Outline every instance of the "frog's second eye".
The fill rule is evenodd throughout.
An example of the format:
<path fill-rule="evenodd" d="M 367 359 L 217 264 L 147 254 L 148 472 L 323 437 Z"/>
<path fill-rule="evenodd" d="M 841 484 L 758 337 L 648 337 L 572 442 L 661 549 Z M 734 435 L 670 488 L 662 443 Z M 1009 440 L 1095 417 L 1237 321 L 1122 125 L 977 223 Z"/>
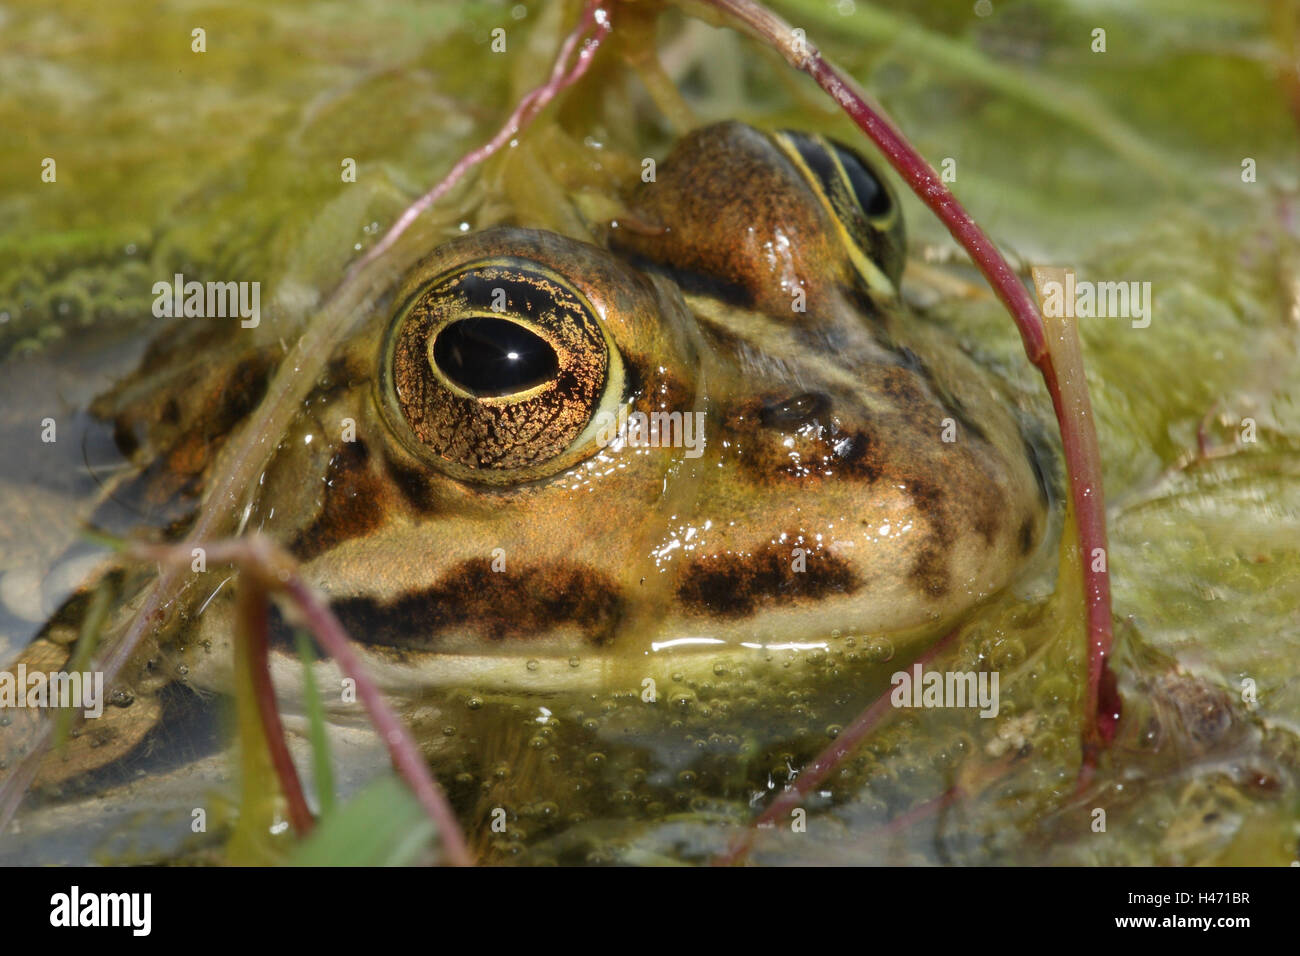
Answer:
<path fill-rule="evenodd" d="M 874 272 L 876 265 L 896 288 L 906 254 L 902 219 L 894 193 L 886 180 L 875 172 L 871 165 L 853 149 L 826 137 L 786 130 L 774 135 L 776 143 L 801 172 L 813 190 L 830 210 L 843 231 L 852 256 L 869 285 L 874 286 Z"/>
<path fill-rule="evenodd" d="M 421 283 L 406 295 L 385 339 L 380 380 L 381 406 L 391 429 L 414 454 L 459 479 L 492 483 L 527 481 L 570 466 L 590 451 L 593 420 L 609 397 L 619 400 L 623 376 L 620 357 L 590 302 L 578 288 L 550 268 L 527 259 L 501 258 L 465 264 Z"/>
<path fill-rule="evenodd" d="M 846 146 L 832 140 L 791 131 L 784 131 L 779 135 L 787 146 L 795 150 L 824 193 L 831 198 L 850 197 L 867 217 L 878 218 L 885 216 L 893 205 L 888 189 L 860 156 Z"/>

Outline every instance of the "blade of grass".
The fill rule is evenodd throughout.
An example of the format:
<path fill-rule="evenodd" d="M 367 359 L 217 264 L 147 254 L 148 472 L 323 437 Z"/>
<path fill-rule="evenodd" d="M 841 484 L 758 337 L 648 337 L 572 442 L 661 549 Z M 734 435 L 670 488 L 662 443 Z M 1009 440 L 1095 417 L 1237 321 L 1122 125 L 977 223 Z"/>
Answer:
<path fill-rule="evenodd" d="M 436 829 L 401 781 L 386 774 L 368 785 L 335 813 L 323 818 L 320 825 L 308 839 L 295 848 L 287 863 L 292 866 L 405 866 L 415 862 L 422 852 L 426 852 L 436 834 Z"/>
<path fill-rule="evenodd" d="M 233 665 L 234 733 L 237 744 L 238 800 L 233 827 L 225 847 L 225 858 L 236 865 L 270 865 L 282 858 L 289 838 L 280 816 L 283 788 L 277 780 L 253 677 L 255 668 L 251 643 L 237 632 L 232 651 Z M 238 601 L 248 601 L 247 587 L 240 589 Z"/>
<path fill-rule="evenodd" d="M 90 605 L 82 622 L 77 642 L 65 670 L 70 674 L 85 673 L 98 642 L 110 609 L 112 589 L 106 576 L 93 593 Z M 53 747 L 57 749 L 65 742 L 77 713 L 76 708 L 64 708 L 55 712 L 55 723 Z"/>
<path fill-rule="evenodd" d="M 301 578 L 295 560 L 266 537 L 257 534 L 197 545 L 204 548 L 209 566 L 228 563 L 240 567 L 243 579 L 254 578 L 259 588 L 285 596 L 319 645 L 334 659 L 344 674 L 355 681 L 357 693 L 396 768 L 438 829 L 446 854 L 454 865 L 472 865 L 473 859 L 453 811 L 431 773 L 412 734 L 391 709 L 352 648 L 351 639 L 326 602 Z M 128 553 L 137 559 L 162 561 L 164 565 L 190 562 L 191 541 L 175 545 L 132 545 Z M 255 641 L 238 642 L 236 648 L 247 645 L 257 650 Z M 283 770 L 296 774 L 291 765 Z M 265 687 L 258 693 L 259 699 L 265 695 Z"/>
<path fill-rule="evenodd" d="M 308 718 L 313 760 L 313 771 L 320 817 L 324 818 L 329 816 L 335 805 L 335 787 L 331 757 L 326 732 L 324 711 L 313 669 L 316 658 L 310 639 L 301 629 L 295 631 L 295 640 L 303 671 L 303 696 Z"/>

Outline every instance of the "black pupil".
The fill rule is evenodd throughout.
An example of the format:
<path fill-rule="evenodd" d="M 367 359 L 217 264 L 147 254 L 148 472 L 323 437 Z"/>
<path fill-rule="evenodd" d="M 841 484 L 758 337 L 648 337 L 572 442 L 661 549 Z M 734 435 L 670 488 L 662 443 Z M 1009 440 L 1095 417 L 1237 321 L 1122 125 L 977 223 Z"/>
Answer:
<path fill-rule="evenodd" d="M 438 335 L 433 347 L 433 358 L 441 372 L 455 384 L 478 397 L 503 396 L 526 390 L 555 378 L 558 372 L 558 358 L 554 350 L 545 340 L 517 323 L 494 318 L 471 318 L 457 321 L 445 327 Z"/>
<path fill-rule="evenodd" d="M 835 144 L 841 164 L 848 178 L 860 206 L 870 216 L 879 216 L 889 211 L 890 202 L 888 193 L 858 155 L 845 147 Z"/>

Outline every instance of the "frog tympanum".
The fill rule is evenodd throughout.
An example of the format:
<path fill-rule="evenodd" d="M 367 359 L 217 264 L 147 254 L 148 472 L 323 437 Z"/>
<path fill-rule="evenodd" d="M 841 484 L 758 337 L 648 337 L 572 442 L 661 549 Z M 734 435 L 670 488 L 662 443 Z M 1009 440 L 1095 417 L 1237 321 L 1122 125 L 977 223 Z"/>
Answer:
<path fill-rule="evenodd" d="M 263 474 L 243 527 L 272 535 L 297 558 L 304 577 L 324 593 L 380 683 L 398 699 L 452 686 L 545 693 L 617 684 L 635 688 L 664 661 L 674 671 L 727 655 L 757 660 L 781 648 L 816 646 L 840 630 L 887 637 L 903 656 L 1011 581 L 1043 535 L 1047 498 L 1034 454 L 991 377 L 935 327 L 910 315 L 898 296 L 905 255 L 900 207 L 892 188 L 855 151 L 819 136 L 758 130 L 730 121 L 696 130 L 680 140 L 650 182 L 638 185 L 598 246 L 534 228 L 496 227 L 458 237 L 433 250 L 338 350 Z M 181 531 L 224 437 L 251 410 L 275 364 L 267 354 L 248 352 L 223 368 L 202 368 L 161 398 L 134 383 L 96 405 L 136 464 L 134 495 L 178 508 L 172 532 Z M 229 678 L 235 589 L 227 572 L 208 572 L 165 679 L 218 688 Z M 274 668 L 278 683 L 291 683 L 299 665 L 287 654 Z M 110 756 L 134 746 L 142 732 L 103 749 Z M 149 680 L 129 672 L 138 707 Z M 276 625 L 275 643 L 291 649 L 287 625 Z M 339 675 L 321 663 L 323 683 Z"/>

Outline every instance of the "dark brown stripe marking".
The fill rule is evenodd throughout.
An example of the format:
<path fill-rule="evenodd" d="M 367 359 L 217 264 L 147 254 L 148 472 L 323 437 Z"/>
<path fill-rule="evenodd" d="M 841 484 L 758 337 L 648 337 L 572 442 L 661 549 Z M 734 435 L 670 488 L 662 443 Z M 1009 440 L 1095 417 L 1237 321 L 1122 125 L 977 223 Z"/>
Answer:
<path fill-rule="evenodd" d="M 970 492 L 977 499 L 973 505 L 975 509 L 974 520 L 974 528 L 983 539 L 986 545 L 992 546 L 1002 527 L 1003 505 L 999 498 L 987 489 L 977 490 L 973 487 Z"/>
<path fill-rule="evenodd" d="M 923 591 L 929 596 L 937 598 L 946 594 L 950 586 L 950 577 L 946 553 L 928 538 L 909 573 L 909 578 Z"/>
<path fill-rule="evenodd" d="M 930 533 L 922 543 L 920 552 L 908 575 L 922 591 L 933 597 L 940 597 L 947 593 L 950 587 L 950 574 L 948 566 L 948 553 L 951 548 L 952 540 L 947 497 L 942 489 L 925 479 L 913 478 L 906 482 L 907 491 L 929 525 Z"/>
<path fill-rule="evenodd" d="M 418 466 L 410 466 L 385 452 L 383 459 L 387 473 L 393 484 L 411 509 L 424 516 L 435 514 L 440 510 L 431 482 L 432 475 L 425 469 Z"/>
<path fill-rule="evenodd" d="M 694 559 L 683 568 L 676 595 L 688 612 L 735 618 L 748 616 L 765 607 L 791 605 L 803 600 L 817 600 L 831 594 L 856 592 L 863 586 L 847 562 L 821 549 L 794 543 L 800 536 L 796 533 L 787 536 L 793 540 L 786 544 L 768 544 L 748 555 L 727 554 Z M 794 571 L 792 551 L 801 546 L 806 552 L 806 571 Z"/>
<path fill-rule="evenodd" d="M 1028 555 L 1033 548 L 1035 541 L 1035 522 L 1033 516 L 1027 516 L 1021 524 L 1018 534 L 1018 544 L 1021 555 Z"/>
<path fill-rule="evenodd" d="M 378 527 L 384 520 L 385 487 L 371 469 L 369 452 L 365 442 L 360 439 L 340 444 L 329 462 L 324 481 L 325 488 L 322 507 L 312 524 L 298 534 L 290 549 L 300 560 L 307 561 L 328 551 L 347 540 L 364 535 Z"/>
<path fill-rule="evenodd" d="M 439 636 L 450 631 L 469 631 L 493 642 L 535 638 L 566 624 L 580 628 L 589 643 L 599 647 L 609 641 L 622 614 L 623 601 L 614 582 L 584 566 L 564 566 L 545 570 L 534 568 L 493 572 L 489 558 L 466 560 L 443 575 L 437 585 L 386 604 L 368 596 L 336 600 L 331 607 L 351 636 L 364 644 L 421 650 L 433 649 Z"/>

